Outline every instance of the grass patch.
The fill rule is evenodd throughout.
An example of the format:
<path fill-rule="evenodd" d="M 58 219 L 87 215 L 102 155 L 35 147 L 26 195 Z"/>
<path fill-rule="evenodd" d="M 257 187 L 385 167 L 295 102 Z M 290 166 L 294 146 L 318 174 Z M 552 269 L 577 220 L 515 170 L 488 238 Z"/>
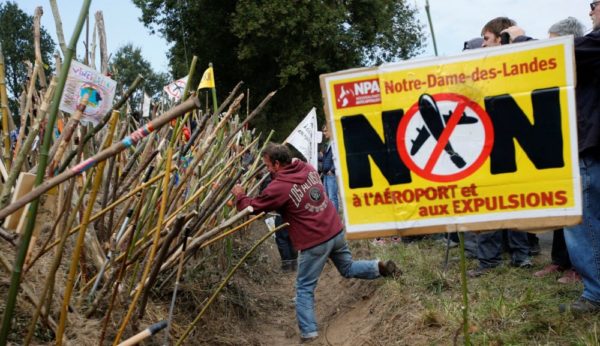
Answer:
<path fill-rule="evenodd" d="M 559 314 L 558 304 L 571 302 L 579 296 L 583 288 L 582 284 L 563 285 L 557 282 L 555 276 L 536 278 L 531 274 L 549 262 L 549 255 L 545 252 L 534 259 L 534 267 L 529 269 L 514 268 L 504 265 L 479 278 L 468 278 L 469 316 L 472 343 L 476 345 L 600 345 L 600 316 L 592 315 L 577 319 L 568 314 Z M 372 251 L 380 258 L 396 260 L 405 274 L 397 280 L 388 282 L 382 288 L 386 297 L 403 305 L 411 305 L 413 317 L 423 330 L 436 329 L 437 333 L 428 338 L 429 342 L 451 344 L 455 340 L 462 344 L 462 292 L 460 278 L 459 249 L 451 249 L 449 267 L 444 271 L 445 246 L 433 240 L 428 239 L 412 243 L 388 245 L 380 247 L 370 246 Z M 467 260 L 467 270 L 477 267 L 477 260 Z"/>

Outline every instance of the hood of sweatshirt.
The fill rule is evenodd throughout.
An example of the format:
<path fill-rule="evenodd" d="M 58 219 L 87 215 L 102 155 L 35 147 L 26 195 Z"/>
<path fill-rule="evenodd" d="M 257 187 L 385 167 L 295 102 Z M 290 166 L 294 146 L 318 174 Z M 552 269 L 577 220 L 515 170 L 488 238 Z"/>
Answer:
<path fill-rule="evenodd" d="M 303 161 L 299 160 L 294 160 L 292 163 L 284 167 L 279 171 L 275 174 L 275 180 L 278 180 L 295 184 L 300 184 L 304 183 L 307 179 L 308 175 L 311 171 L 311 167 Z"/>

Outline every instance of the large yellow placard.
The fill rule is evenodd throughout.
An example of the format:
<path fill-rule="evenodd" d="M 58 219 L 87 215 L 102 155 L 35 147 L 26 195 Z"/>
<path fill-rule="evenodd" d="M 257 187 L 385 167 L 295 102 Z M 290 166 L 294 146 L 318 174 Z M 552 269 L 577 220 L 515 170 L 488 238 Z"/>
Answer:
<path fill-rule="evenodd" d="M 413 61 L 321 75 L 321 83 L 329 122 L 332 126 L 335 145 L 334 157 L 348 235 L 353 239 L 380 235 L 425 233 L 445 231 L 565 226 L 579 222 L 581 213 L 574 92 L 574 73 L 572 38 L 559 38 L 470 51 L 460 56 Z"/>

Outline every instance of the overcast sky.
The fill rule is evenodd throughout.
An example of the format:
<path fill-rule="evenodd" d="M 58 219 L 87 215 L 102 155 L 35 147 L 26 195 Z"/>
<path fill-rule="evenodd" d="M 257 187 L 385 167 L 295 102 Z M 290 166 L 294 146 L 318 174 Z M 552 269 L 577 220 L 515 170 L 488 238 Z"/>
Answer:
<path fill-rule="evenodd" d="M 430 0 L 429 2 L 439 55 L 448 56 L 458 54 L 462 49 L 464 41 L 480 35 L 481 27 L 489 20 L 498 16 L 507 16 L 517 21 L 519 25 L 525 29 L 528 35 L 537 38 L 547 38 L 547 30 L 550 25 L 569 16 L 577 17 L 587 29 L 591 29 L 591 22 L 589 18 L 589 0 L 472 0 Z M 142 53 L 157 71 L 168 72 L 168 61 L 166 55 L 168 48 L 166 41 L 157 35 L 151 35 L 139 20 L 142 12 L 128 0 L 93 0 L 90 11 L 91 16 L 100 9 L 103 13 L 107 34 L 107 43 L 110 53 L 114 52 L 120 47 L 130 42 L 142 49 Z M 72 0 L 58 0 L 66 43 L 68 44 L 80 9 L 80 1 Z M 36 6 L 43 6 L 44 10 L 42 24 L 57 43 L 53 18 L 48 0 L 18 0 L 17 2 L 23 10 L 32 15 Z M 425 9 L 425 0 L 407 0 L 419 9 L 419 18 L 427 34 L 427 45 L 422 56 L 433 56 L 434 51 Z M 86 38 L 84 32 L 81 39 Z M 78 53 L 84 50 L 78 48 Z M 79 47 L 83 47 L 81 42 Z"/>

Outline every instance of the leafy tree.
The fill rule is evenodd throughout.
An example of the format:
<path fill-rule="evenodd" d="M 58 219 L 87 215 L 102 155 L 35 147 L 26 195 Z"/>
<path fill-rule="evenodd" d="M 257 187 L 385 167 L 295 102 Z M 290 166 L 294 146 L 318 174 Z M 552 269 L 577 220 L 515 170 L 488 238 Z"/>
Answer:
<path fill-rule="evenodd" d="M 6 83 L 13 115 L 16 115 L 17 109 L 17 100 L 23 89 L 23 84 L 27 77 L 27 67 L 24 62 L 28 60 L 33 63 L 35 59 L 33 27 L 33 17 L 21 10 L 16 3 L 9 1 L 4 3 L 0 3 L 0 39 L 5 60 Z M 42 54 L 42 58 L 45 64 L 52 64 L 52 55 L 55 45 L 49 34 L 41 27 L 40 43 Z"/>
<path fill-rule="evenodd" d="M 165 73 L 156 72 L 152 69 L 151 64 L 141 55 L 141 48 L 132 46 L 134 45 L 130 43 L 119 48 L 115 53 L 111 61 L 111 69 L 113 74 L 112 78 L 117 81 L 117 90 L 127 90 L 138 76 L 138 74 L 144 77 L 144 89 L 148 95 L 153 96 L 160 92 L 164 86 L 170 82 L 169 76 Z M 141 104 L 142 91 L 136 91 L 137 95 L 133 95 L 131 103 L 133 109 L 138 110 Z"/>
<path fill-rule="evenodd" d="M 251 104 L 257 104 L 269 91 L 279 90 L 269 107 L 255 123 L 258 128 L 267 129 L 277 123 L 278 139 L 283 139 L 314 105 L 322 110 L 322 100 L 318 75 L 344 69 L 410 58 L 420 52 L 423 38 L 421 25 L 415 18 L 415 9 L 400 0 L 299 0 L 295 1 L 275 0 L 170 1 L 166 0 L 132 0 L 142 11 L 142 22 L 154 31 L 158 31 L 173 45 L 169 53 L 173 75 L 184 76 L 191 55 L 197 55 L 202 65 L 213 61 L 218 92 L 227 93 L 239 80 L 244 80 L 252 93 Z M 199 67 L 198 75 L 204 70 Z"/>

